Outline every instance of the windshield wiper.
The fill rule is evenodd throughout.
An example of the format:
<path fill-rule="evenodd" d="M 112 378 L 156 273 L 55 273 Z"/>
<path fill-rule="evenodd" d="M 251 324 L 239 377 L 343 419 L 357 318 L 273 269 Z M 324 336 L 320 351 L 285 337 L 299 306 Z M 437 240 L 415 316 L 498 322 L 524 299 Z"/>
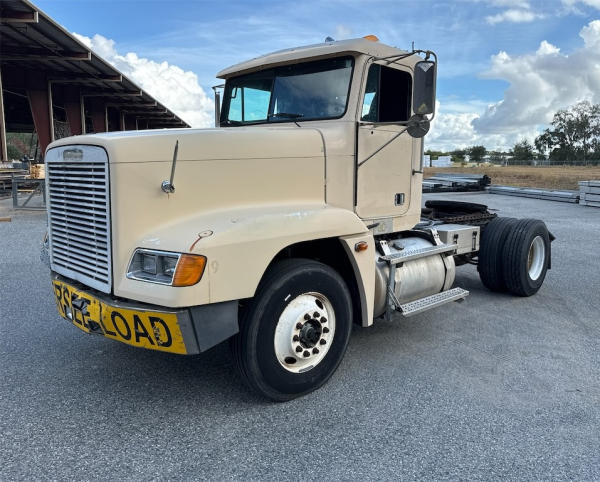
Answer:
<path fill-rule="evenodd" d="M 240 121 L 226 119 L 222 124 L 231 125 L 241 125 L 244 124 Z"/>
<path fill-rule="evenodd" d="M 279 113 L 273 113 L 268 115 L 268 118 L 286 118 L 295 119 L 300 118 L 304 116 L 303 114 L 295 113 L 277 112 Z"/>

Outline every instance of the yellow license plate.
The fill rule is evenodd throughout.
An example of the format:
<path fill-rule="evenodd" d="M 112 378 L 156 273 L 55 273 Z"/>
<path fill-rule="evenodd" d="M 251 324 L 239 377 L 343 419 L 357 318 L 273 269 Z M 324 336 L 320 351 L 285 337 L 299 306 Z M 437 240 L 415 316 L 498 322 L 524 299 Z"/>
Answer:
<path fill-rule="evenodd" d="M 81 291 L 64 282 L 53 280 L 53 288 L 59 314 L 80 329 L 87 333 L 99 333 L 109 338 L 138 347 L 181 354 L 185 354 L 186 350 L 181 330 L 178 323 L 176 314 L 128 309 L 112 306 L 98 299 L 86 292 Z"/>

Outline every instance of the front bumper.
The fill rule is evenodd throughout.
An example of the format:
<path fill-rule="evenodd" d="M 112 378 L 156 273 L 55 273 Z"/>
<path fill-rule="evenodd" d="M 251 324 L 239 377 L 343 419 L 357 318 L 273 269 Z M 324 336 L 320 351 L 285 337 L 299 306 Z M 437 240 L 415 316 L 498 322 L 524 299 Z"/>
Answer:
<path fill-rule="evenodd" d="M 52 284 L 58 311 L 61 316 L 86 333 L 99 335 L 137 347 L 172 353 L 192 355 L 205 351 L 238 332 L 238 302 L 234 301 L 174 309 L 127 300 L 116 299 L 52 272 Z"/>

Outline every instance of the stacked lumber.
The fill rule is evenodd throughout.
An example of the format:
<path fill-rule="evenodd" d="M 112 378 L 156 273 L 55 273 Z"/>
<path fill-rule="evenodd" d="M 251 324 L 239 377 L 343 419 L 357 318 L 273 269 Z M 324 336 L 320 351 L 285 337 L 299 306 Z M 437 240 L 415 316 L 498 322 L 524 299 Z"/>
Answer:
<path fill-rule="evenodd" d="M 493 185 L 488 188 L 488 192 L 492 194 L 498 194 L 515 196 L 532 198 L 544 200 L 565 202 L 572 203 L 577 203 L 579 200 L 579 191 L 557 190 L 551 190 L 532 188 L 525 188 L 509 186 Z"/>
<path fill-rule="evenodd" d="M 449 192 L 472 191 L 480 191 L 484 190 L 486 186 L 490 184 L 491 180 L 487 175 L 455 173 L 436 173 L 422 181 L 423 192 Z"/>
<path fill-rule="evenodd" d="M 12 179 L 25 179 L 29 173 L 26 170 L 9 168 L 7 169 L 0 169 L 0 193 L 4 194 L 12 190 Z"/>
<path fill-rule="evenodd" d="M 580 204 L 585 206 L 600 207 L 600 180 L 590 180 L 588 181 L 579 181 L 580 197 Z"/>
<path fill-rule="evenodd" d="M 31 164 L 30 175 L 31 179 L 45 179 L 45 164 Z"/>

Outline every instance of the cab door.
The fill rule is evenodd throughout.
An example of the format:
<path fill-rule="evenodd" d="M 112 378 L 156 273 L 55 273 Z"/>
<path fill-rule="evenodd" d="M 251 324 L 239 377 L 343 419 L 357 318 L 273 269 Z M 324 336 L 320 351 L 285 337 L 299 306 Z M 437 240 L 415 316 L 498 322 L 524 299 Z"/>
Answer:
<path fill-rule="evenodd" d="M 412 84 L 412 76 L 410 70 L 390 67 L 374 63 L 369 67 L 357 137 L 356 213 L 363 219 L 368 219 L 401 216 L 407 212 L 410 206 L 413 168 L 420 152 L 420 140 L 412 139 L 405 130 L 405 126 L 397 123 L 407 121 L 411 114 Z"/>

